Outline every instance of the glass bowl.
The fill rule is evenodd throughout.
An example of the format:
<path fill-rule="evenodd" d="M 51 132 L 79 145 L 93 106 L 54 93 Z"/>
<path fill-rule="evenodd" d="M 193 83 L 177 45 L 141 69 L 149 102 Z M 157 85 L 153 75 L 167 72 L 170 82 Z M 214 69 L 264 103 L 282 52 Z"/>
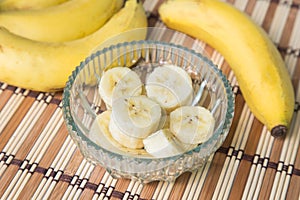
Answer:
<path fill-rule="evenodd" d="M 229 82 L 219 69 L 206 57 L 196 52 L 185 47 L 167 42 L 147 40 L 134 41 L 121 43 L 95 51 L 78 66 L 70 76 L 63 93 L 63 115 L 70 135 L 86 159 L 95 164 L 99 164 L 104 168 L 115 178 L 127 178 L 146 183 L 157 180 L 170 181 L 174 181 L 178 176 L 187 171 L 192 171 L 200 167 L 206 163 L 208 159 L 223 143 L 229 131 L 232 122 L 234 111 L 234 99 Z M 132 67 L 135 71 L 141 75 L 149 72 L 148 68 L 157 67 L 165 63 L 173 64 L 181 67 L 189 73 L 193 80 L 194 94 L 194 100 L 197 105 L 201 105 L 212 111 L 215 121 L 214 133 L 210 139 L 187 152 L 170 157 L 158 158 L 147 156 L 122 153 L 112 150 L 106 147 L 97 145 L 90 137 L 89 133 L 92 125 L 97 115 L 106 109 L 100 96 L 98 90 L 98 86 L 99 80 L 104 69 L 108 67 L 123 66 Z"/>

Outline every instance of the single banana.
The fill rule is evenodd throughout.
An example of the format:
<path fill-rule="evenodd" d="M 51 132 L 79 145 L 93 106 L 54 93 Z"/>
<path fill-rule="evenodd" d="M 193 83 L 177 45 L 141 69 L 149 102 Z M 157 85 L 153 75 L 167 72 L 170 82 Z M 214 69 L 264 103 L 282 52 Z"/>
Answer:
<path fill-rule="evenodd" d="M 200 106 L 184 106 L 178 108 L 170 113 L 170 130 L 175 136 L 180 141 L 186 144 L 199 144 L 204 142 L 208 140 L 212 135 L 214 130 L 215 120 L 211 112 L 205 108 Z"/>
<path fill-rule="evenodd" d="M 115 67 L 113 68 L 108 70 L 104 72 L 100 80 L 99 87 L 99 92 L 101 97 L 105 103 L 108 108 L 111 108 L 112 104 L 112 101 L 126 95 L 133 96 L 137 96 L 142 94 L 142 83 L 140 78 L 137 73 L 136 73 L 129 68 L 125 67 Z"/>
<path fill-rule="evenodd" d="M 280 54 L 264 30 L 252 21 L 248 16 L 229 4 L 216 0 L 171 0 L 163 3 L 159 9 L 159 13 L 162 20 L 167 26 L 176 30 L 183 32 L 206 42 L 221 53 L 229 64 L 235 74 L 241 90 L 246 102 L 253 113 L 261 122 L 267 126 L 273 136 L 281 136 L 285 134 L 290 123 L 293 113 L 295 100 L 293 87 L 285 64 Z"/>
<path fill-rule="evenodd" d="M 162 111 L 160 105 L 151 99 L 143 95 L 138 96 L 124 96 L 118 99 L 112 101 L 112 115 L 111 119 L 115 124 L 115 125 L 123 134 L 134 138 L 143 139 L 149 135 L 157 130 L 160 124 L 161 117 L 162 115 Z M 122 144 L 126 145 L 127 141 L 123 140 Z"/>
<path fill-rule="evenodd" d="M 148 156 L 150 155 L 143 149 L 138 149 L 128 148 L 122 145 L 113 138 L 110 131 L 109 130 L 109 126 L 111 118 L 111 110 L 106 110 L 97 116 L 92 125 L 88 136 L 92 141 L 103 148 L 112 152 L 117 153 L 123 155 L 131 155 L 135 156 L 139 155 Z"/>
<path fill-rule="evenodd" d="M 159 103 L 167 112 L 169 112 L 180 106 L 186 105 L 190 105 L 192 101 L 193 97 L 193 90 L 191 77 L 187 73 L 185 70 L 180 67 L 173 65 L 166 65 L 159 67 L 155 68 L 153 72 L 151 72 L 147 78 L 145 87 L 147 96 L 153 99 Z"/>
<path fill-rule="evenodd" d="M 74 0 L 70 1 L 67 1 L 59 5 L 37 10 L 26 10 L 14 11 L 0 12 L 0 25 L 6 28 L 10 31 L 18 35 L 34 40 L 49 42 L 60 42 L 69 41 L 84 37 L 94 32 L 106 23 L 110 18 L 115 13 L 122 7 L 123 0 Z"/>
<path fill-rule="evenodd" d="M 156 132 L 152 134 L 144 139 L 143 140 L 144 145 L 144 149 L 151 155 L 155 157 L 160 157 L 158 158 L 165 157 L 174 156 L 180 154 L 181 154 L 197 146 L 198 145 L 195 145 L 185 144 L 179 141 L 172 133 L 169 129 L 161 129 Z"/>
<path fill-rule="evenodd" d="M 0 81 L 16 86 L 37 91 L 50 92 L 60 90 L 64 87 L 68 77 L 75 68 L 83 60 L 97 47 L 109 38 L 116 36 L 127 31 L 138 29 L 138 34 L 129 34 L 121 35 L 116 39 L 120 42 L 145 39 L 146 35 L 147 19 L 142 5 L 135 0 L 128 0 L 123 8 L 117 13 L 101 28 L 87 37 L 69 42 L 61 43 L 50 43 L 34 41 L 14 34 L 4 28 L 0 28 Z"/>
<path fill-rule="evenodd" d="M 49 7 L 58 5 L 67 1 L 67 0 L 26 0 L 0 0 L 0 11 L 20 10 L 32 10 L 41 9 Z"/>

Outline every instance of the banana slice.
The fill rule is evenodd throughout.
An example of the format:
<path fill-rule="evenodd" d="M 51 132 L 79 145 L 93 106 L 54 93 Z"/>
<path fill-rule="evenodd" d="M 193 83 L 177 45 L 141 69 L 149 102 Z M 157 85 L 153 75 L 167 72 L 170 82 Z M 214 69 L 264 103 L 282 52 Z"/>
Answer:
<path fill-rule="evenodd" d="M 169 112 L 175 109 L 180 106 L 189 105 L 191 104 L 193 97 L 193 92 L 192 81 L 190 77 L 185 70 L 180 67 L 173 65 L 165 65 L 160 67 L 155 68 L 153 72 L 147 77 L 146 82 L 145 88 L 146 90 L 147 96 L 153 99 L 159 103 L 164 109 Z"/>
<path fill-rule="evenodd" d="M 155 157 L 163 157 L 174 156 L 185 152 L 197 146 L 198 145 L 185 144 L 179 141 L 172 133 L 169 129 L 160 129 L 143 140 L 145 150 L 151 155 Z"/>
<path fill-rule="evenodd" d="M 93 141 L 98 145 L 108 150 L 119 154 L 137 156 L 135 155 L 151 156 L 143 149 L 134 149 L 125 147 L 113 138 L 109 130 L 109 126 L 111 119 L 111 110 L 107 110 L 97 116 L 94 122 L 91 127 L 89 134 L 89 138 Z"/>
<path fill-rule="evenodd" d="M 173 134 L 182 142 L 188 144 L 197 144 L 202 143 L 209 139 L 213 133 L 214 128 L 215 120 L 211 112 L 205 108 L 200 106 L 184 106 L 178 108 L 170 113 L 170 129 Z"/>
<path fill-rule="evenodd" d="M 111 108 L 113 99 L 117 99 L 125 95 L 134 96 L 141 95 L 142 91 L 142 83 L 139 77 L 135 72 L 130 69 L 126 67 L 114 67 L 104 72 L 99 84 L 99 93 L 103 100 L 106 104 L 108 108 Z"/>
<path fill-rule="evenodd" d="M 112 119 L 120 131 L 126 135 L 131 137 L 138 138 L 142 139 L 146 137 L 157 130 L 160 124 L 160 120 L 162 115 L 162 111 L 160 105 L 151 99 L 143 95 L 138 96 L 132 96 L 122 97 L 114 101 L 112 107 Z"/>
<path fill-rule="evenodd" d="M 109 132 L 108 127 L 110 121 L 111 111 L 109 110 L 107 110 L 98 115 L 95 120 L 91 127 L 89 134 L 89 138 L 94 142 L 105 149 L 120 153 L 120 149 L 119 148 L 123 147 L 114 140 Z"/>
<path fill-rule="evenodd" d="M 122 132 L 122 129 L 118 126 L 116 124 L 114 121 L 114 120 L 111 119 L 109 125 L 109 130 L 111 134 L 112 137 L 118 142 L 125 147 L 132 149 L 140 149 L 144 147 L 143 141 L 142 139 L 130 136 L 129 137 L 126 133 Z"/>

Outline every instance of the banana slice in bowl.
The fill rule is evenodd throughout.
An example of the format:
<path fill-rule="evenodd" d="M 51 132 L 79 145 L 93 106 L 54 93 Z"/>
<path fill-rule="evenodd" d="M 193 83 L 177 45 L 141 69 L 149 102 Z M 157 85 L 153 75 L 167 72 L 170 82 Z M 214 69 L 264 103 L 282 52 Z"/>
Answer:
<path fill-rule="evenodd" d="M 165 109 L 169 112 L 180 106 L 186 105 L 190 105 L 193 99 L 193 91 L 192 82 L 191 78 L 185 70 L 175 65 L 164 65 L 160 67 L 156 67 L 152 73 L 147 77 L 146 82 L 145 89 L 148 97 L 152 98 L 156 101 Z"/>
<path fill-rule="evenodd" d="M 112 137 L 120 144 L 125 147 L 132 149 L 140 149 L 144 147 L 143 140 L 140 138 L 138 138 L 130 136 L 124 132 L 123 133 L 123 128 L 119 127 L 115 122 L 115 120 L 111 119 L 109 123 L 109 132 L 110 132 Z"/>
<path fill-rule="evenodd" d="M 89 132 L 89 137 L 93 142 L 109 151 L 123 155 L 133 155 L 131 156 L 141 155 L 146 156 L 144 157 L 151 156 L 143 149 L 139 149 L 129 148 L 123 145 L 116 140 L 114 138 L 111 133 L 109 129 L 109 125 L 111 120 L 111 110 L 107 110 L 96 116 L 97 117 L 93 123 Z M 129 143 L 132 144 L 132 142 Z"/>
<path fill-rule="evenodd" d="M 198 145 L 195 145 L 185 144 L 178 140 L 169 129 L 160 129 L 143 140 L 144 145 L 144 149 L 151 155 L 157 158 L 159 158 L 173 156 L 181 154 L 196 147 Z"/>
<path fill-rule="evenodd" d="M 157 130 L 160 124 L 162 114 L 162 110 L 159 104 L 151 99 L 144 95 L 138 96 L 125 96 L 113 101 L 112 108 L 112 119 L 119 130 L 128 136 L 142 139 L 146 137 Z"/>
<path fill-rule="evenodd" d="M 100 80 L 99 87 L 99 93 L 108 108 L 111 108 L 113 99 L 117 99 L 125 95 L 132 96 L 136 96 L 141 95 L 142 91 L 142 83 L 139 76 L 133 71 L 129 68 L 125 67 L 115 67 L 113 68 L 108 70 L 104 72 Z"/>
<path fill-rule="evenodd" d="M 170 129 L 173 134 L 182 142 L 186 144 L 199 144 L 204 142 L 208 140 L 212 135 L 214 130 L 215 120 L 211 112 L 205 108 L 201 106 L 183 106 L 178 108 L 170 113 Z"/>

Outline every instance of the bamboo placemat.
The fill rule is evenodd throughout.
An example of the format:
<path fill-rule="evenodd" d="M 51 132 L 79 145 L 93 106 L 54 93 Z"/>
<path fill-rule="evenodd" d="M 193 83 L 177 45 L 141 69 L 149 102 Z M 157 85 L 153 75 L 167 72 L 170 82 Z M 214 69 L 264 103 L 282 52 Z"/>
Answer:
<path fill-rule="evenodd" d="M 209 160 L 206 165 L 196 171 L 183 173 L 174 183 L 158 182 L 158 181 L 143 185 L 131 180 L 121 179 L 113 179 L 101 166 L 93 166 L 85 160 L 69 136 L 62 117 L 61 106 L 61 93 L 40 93 L 14 87 L 0 82 L 0 193 L 1 199 L 148 199 L 300 199 L 300 150 L 299 146 L 300 136 L 300 27 L 300 0 L 227 0 L 244 12 L 248 13 L 253 19 L 267 31 L 285 59 L 296 93 L 296 103 L 294 116 L 291 128 L 287 135 L 284 139 L 274 139 L 261 123 L 256 120 L 245 103 L 234 76 L 224 58 L 216 51 L 204 43 L 196 40 L 190 41 L 181 32 L 170 35 L 163 32 L 159 35 L 153 36 L 159 38 L 169 38 L 170 42 L 184 44 L 201 53 L 205 52 L 220 68 L 226 74 L 232 85 L 236 100 L 236 108 L 234 120 L 229 134 L 224 144 Z M 149 13 L 149 26 L 165 28 L 157 14 L 157 8 L 163 0 L 146 0 L 143 5 Z"/>

